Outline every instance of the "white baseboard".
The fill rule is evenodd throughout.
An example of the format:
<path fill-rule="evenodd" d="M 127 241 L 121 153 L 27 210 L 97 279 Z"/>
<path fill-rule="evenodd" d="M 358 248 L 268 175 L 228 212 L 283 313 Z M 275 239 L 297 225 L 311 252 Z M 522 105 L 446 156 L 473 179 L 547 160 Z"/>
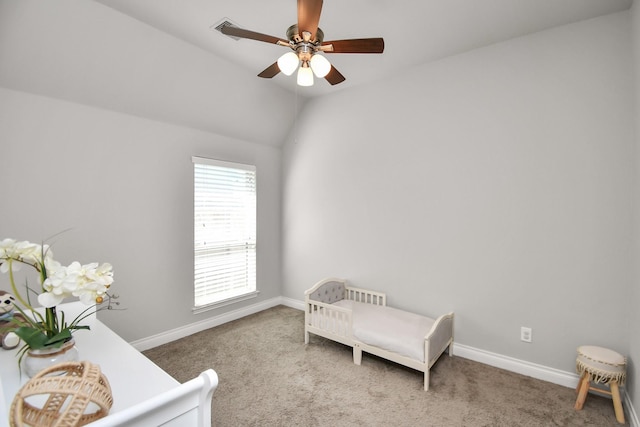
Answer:
<path fill-rule="evenodd" d="M 454 342 L 454 355 L 506 370 L 567 387 L 574 388 L 577 386 L 579 378 L 577 374 L 572 373 L 510 357 L 471 347 Z"/>
<path fill-rule="evenodd" d="M 640 427 L 640 421 L 633 405 L 628 395 L 625 390 L 624 397 L 624 406 L 625 416 L 631 427 Z"/>
<path fill-rule="evenodd" d="M 576 388 L 578 383 L 579 375 L 572 373 L 510 357 L 467 346 L 460 344 L 454 343 L 453 350 L 454 355 L 513 372 L 552 383 L 571 388 Z M 629 397 L 626 390 L 622 389 L 623 393 L 625 416 L 629 422 L 631 427 L 640 427 L 637 414 Z"/>
<path fill-rule="evenodd" d="M 130 342 L 131 345 L 139 351 L 144 351 L 176 340 L 193 334 L 213 327 L 218 326 L 279 305 L 286 305 L 282 297 L 277 297 L 239 309 L 206 319 L 145 338 Z"/>
<path fill-rule="evenodd" d="M 502 369 L 567 387 L 576 388 L 579 377 L 574 373 L 560 370 L 476 348 L 453 342 L 453 354 L 465 358 Z M 278 297 L 252 305 L 162 333 L 129 343 L 140 351 L 146 350 L 193 334 L 258 312 L 279 305 L 284 305 L 295 309 L 304 310 L 304 302 L 286 297 Z M 628 395 L 624 390 L 625 414 L 631 427 L 640 427 L 637 414 Z"/>
<path fill-rule="evenodd" d="M 281 304 L 287 306 L 291 308 L 298 309 L 302 311 L 304 311 L 305 307 L 305 305 L 304 301 L 298 300 L 293 299 L 285 297 L 281 297 Z"/>

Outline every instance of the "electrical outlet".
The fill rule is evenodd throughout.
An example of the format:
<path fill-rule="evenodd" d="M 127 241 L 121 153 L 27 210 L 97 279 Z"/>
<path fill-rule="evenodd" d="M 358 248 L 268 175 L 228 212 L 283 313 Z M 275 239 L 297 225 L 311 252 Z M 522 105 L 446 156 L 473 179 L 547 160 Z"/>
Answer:
<path fill-rule="evenodd" d="M 527 327 L 521 327 L 521 338 L 520 336 L 521 341 L 526 342 L 532 342 L 532 329 Z"/>

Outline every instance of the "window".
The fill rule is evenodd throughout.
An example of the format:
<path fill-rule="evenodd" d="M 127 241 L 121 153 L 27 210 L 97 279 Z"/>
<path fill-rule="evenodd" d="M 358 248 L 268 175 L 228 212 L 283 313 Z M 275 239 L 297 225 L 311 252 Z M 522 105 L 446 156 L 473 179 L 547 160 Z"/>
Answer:
<path fill-rule="evenodd" d="M 256 171 L 254 166 L 238 164 L 203 158 L 193 157 L 194 169 L 194 279 L 195 309 L 222 304 L 256 295 Z"/>

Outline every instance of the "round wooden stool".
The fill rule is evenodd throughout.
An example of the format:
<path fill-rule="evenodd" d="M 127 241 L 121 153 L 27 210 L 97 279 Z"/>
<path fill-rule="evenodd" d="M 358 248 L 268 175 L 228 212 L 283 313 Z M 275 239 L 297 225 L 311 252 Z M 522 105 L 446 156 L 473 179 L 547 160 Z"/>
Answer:
<path fill-rule="evenodd" d="M 576 371 L 581 376 L 576 390 L 578 394 L 575 406 L 575 410 L 581 410 L 584 404 L 589 390 L 595 391 L 609 395 L 612 397 L 616 420 L 620 423 L 625 424 L 624 413 L 620 396 L 619 386 L 624 384 L 626 376 L 626 358 L 614 351 L 606 348 L 595 346 L 580 346 L 577 350 L 578 354 L 576 362 Z M 609 390 L 591 386 L 591 383 L 609 385 Z"/>

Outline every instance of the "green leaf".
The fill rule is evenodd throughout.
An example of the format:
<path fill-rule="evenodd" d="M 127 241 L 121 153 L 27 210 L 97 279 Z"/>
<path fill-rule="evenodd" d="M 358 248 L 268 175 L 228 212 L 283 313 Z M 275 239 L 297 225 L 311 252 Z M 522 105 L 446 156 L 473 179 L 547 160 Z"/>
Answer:
<path fill-rule="evenodd" d="M 33 349 L 41 349 L 47 347 L 60 347 L 64 342 L 68 341 L 72 338 L 72 334 L 68 329 L 64 329 L 59 333 L 50 338 L 40 330 L 32 327 L 20 327 L 14 331 L 25 343 L 28 348 Z"/>
<path fill-rule="evenodd" d="M 29 348 L 34 349 L 39 349 L 45 347 L 47 342 L 50 339 L 40 330 L 35 328 L 23 326 L 16 329 L 14 331 L 26 344 Z"/>
<path fill-rule="evenodd" d="M 63 329 L 61 332 L 54 336 L 50 338 L 46 341 L 45 346 L 54 347 L 58 347 L 62 345 L 62 344 L 72 338 L 71 332 L 67 329 Z"/>

